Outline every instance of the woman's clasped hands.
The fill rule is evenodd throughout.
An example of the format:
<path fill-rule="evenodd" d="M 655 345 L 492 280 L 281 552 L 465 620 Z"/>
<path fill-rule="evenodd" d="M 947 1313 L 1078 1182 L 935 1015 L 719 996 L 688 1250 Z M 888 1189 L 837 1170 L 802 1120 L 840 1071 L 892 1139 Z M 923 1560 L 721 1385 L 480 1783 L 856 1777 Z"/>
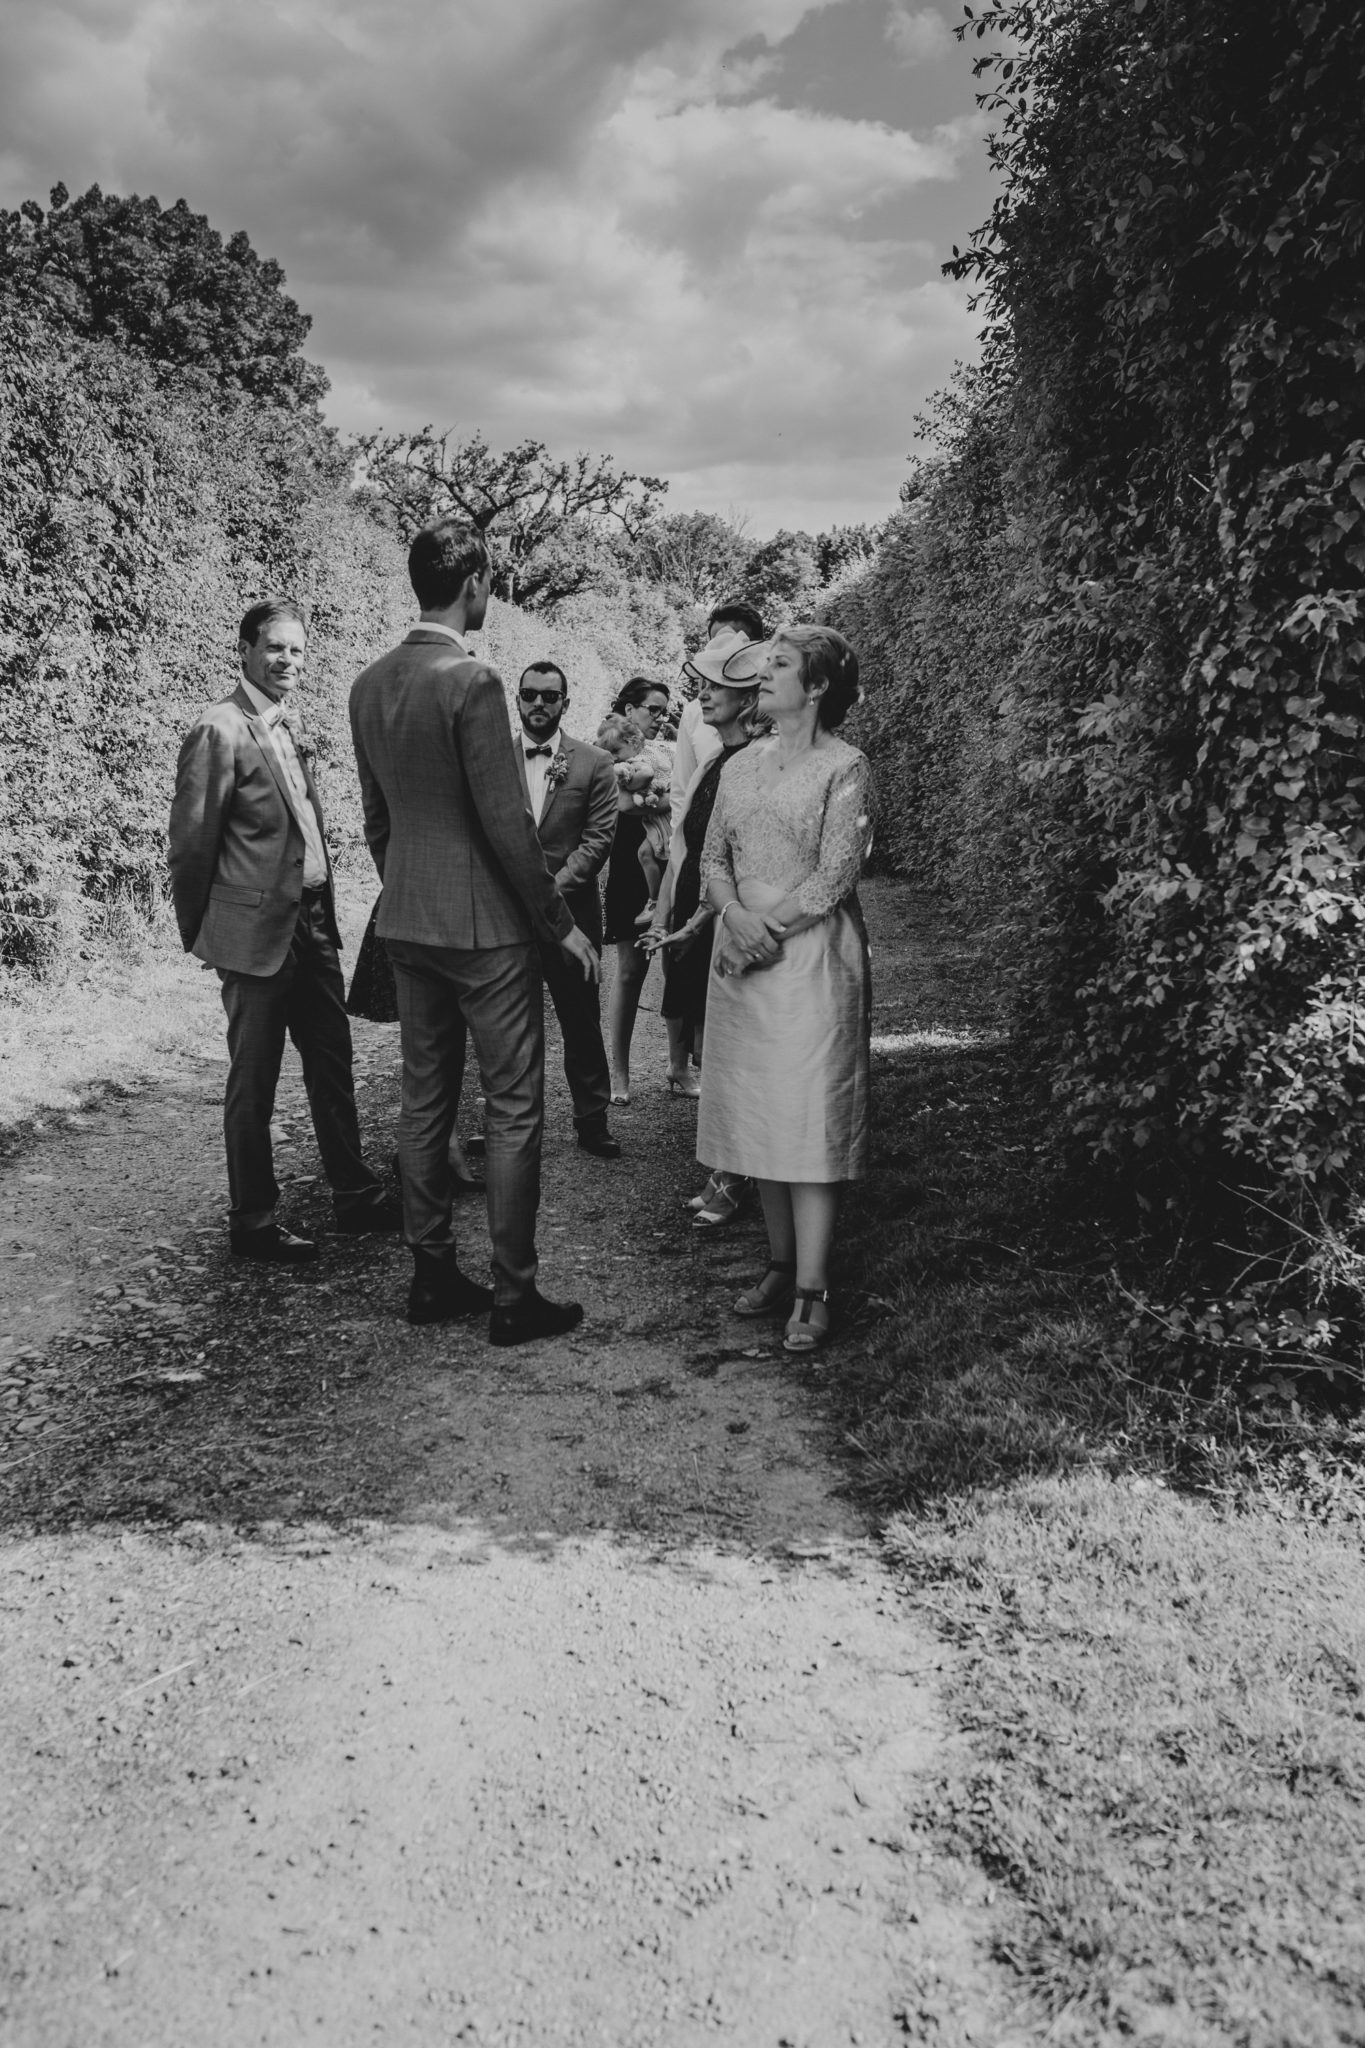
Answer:
<path fill-rule="evenodd" d="M 779 956 L 787 927 L 776 918 L 763 912 L 747 910 L 736 899 L 725 905 L 720 917 L 721 932 L 717 942 L 714 964 L 715 971 L 722 976 L 744 973 L 754 969 L 770 966 Z"/>

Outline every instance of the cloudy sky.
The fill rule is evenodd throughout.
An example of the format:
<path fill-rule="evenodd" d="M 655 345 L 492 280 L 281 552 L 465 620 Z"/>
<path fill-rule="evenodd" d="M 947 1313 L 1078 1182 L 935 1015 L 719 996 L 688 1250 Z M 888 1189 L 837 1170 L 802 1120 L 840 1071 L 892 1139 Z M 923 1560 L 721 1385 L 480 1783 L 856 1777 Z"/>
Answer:
<path fill-rule="evenodd" d="M 974 347 L 974 320 L 939 264 L 985 215 L 991 197 L 968 50 L 950 36 L 956 0 L 427 0 L 1 0 L 0 199 L 10 207 L 56 183 L 185 199 L 225 233 L 239 227 L 286 268 L 291 292 L 315 320 L 308 352 L 332 378 L 328 414 L 340 428 L 481 427 L 496 446 L 535 434 L 560 453 L 586 447 L 671 480 L 669 507 L 746 514 L 752 533 L 884 516 L 894 503 L 918 407 Z"/>

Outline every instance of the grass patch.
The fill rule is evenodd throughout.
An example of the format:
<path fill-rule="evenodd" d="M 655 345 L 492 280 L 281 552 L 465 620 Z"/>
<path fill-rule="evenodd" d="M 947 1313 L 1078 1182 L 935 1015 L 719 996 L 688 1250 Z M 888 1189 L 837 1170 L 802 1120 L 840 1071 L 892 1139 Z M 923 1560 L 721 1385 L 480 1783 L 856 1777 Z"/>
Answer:
<path fill-rule="evenodd" d="M 1204 1397 L 1152 1377 L 1150 1344 L 1135 1351 L 1130 1305 L 1112 1275 L 1134 1281 L 1141 1254 L 1055 1175 L 1036 1112 L 997 1036 L 981 962 L 916 899 L 882 884 L 868 903 L 878 951 L 898 952 L 893 1015 L 877 1017 L 877 1174 L 849 1206 L 849 1279 L 869 1303 L 868 1321 L 830 1364 L 834 1400 L 890 1552 L 958 1653 L 948 1685 L 965 1736 L 919 1817 L 1002 1886 L 1001 1955 L 1018 1971 L 1024 2025 L 1039 2042 L 1295 2048 L 1365 2043 L 1365 1499 L 1360 1421 L 1343 1415 L 1311 1420 L 1285 1398 L 1249 1403 L 1222 1389 Z"/>

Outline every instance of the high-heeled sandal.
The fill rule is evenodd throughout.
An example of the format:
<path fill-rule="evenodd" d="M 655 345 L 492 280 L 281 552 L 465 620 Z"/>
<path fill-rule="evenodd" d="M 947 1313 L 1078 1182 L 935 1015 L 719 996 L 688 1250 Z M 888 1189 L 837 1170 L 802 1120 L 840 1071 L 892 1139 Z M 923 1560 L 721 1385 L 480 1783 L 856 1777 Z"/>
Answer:
<path fill-rule="evenodd" d="M 671 1094 L 678 1094 L 688 1098 L 695 1098 L 700 1096 L 700 1082 L 689 1070 L 680 1075 L 670 1069 L 668 1076 L 668 1089 Z"/>
<path fill-rule="evenodd" d="M 732 1314 L 744 1319 L 757 1319 L 781 1313 L 790 1308 L 794 1293 L 795 1263 L 771 1260 L 761 1278 L 753 1287 L 742 1292 L 732 1302 Z M 777 1286 L 768 1285 L 775 1275 Z"/>
<path fill-rule="evenodd" d="M 717 1175 L 713 1172 L 708 1178 L 702 1190 L 695 1195 L 680 1197 L 683 1207 L 695 1214 L 706 1207 L 716 1190 Z"/>
<path fill-rule="evenodd" d="M 808 1353 L 819 1349 L 827 1342 L 830 1334 L 829 1295 L 827 1289 L 813 1290 L 797 1287 L 793 1290 L 796 1307 L 784 1330 L 783 1349 L 790 1353 Z M 815 1310 L 823 1310 L 823 1321 L 816 1321 Z"/>
<path fill-rule="evenodd" d="M 719 1172 L 715 1175 L 715 1185 L 708 1203 L 693 1216 L 691 1228 L 698 1234 L 707 1234 L 719 1231 L 731 1222 L 739 1207 L 745 1183 L 744 1176 Z"/>

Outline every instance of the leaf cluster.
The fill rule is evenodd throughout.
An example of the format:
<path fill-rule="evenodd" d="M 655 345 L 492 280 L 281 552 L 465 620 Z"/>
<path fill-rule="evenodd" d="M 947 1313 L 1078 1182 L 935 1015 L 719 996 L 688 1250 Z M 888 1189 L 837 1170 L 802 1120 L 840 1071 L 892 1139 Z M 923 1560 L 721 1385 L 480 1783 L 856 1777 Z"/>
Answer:
<path fill-rule="evenodd" d="M 58 183 L 46 209 L 32 199 L 13 212 L 0 211 L 0 296 L 37 308 L 47 322 L 87 340 L 104 340 L 156 363 L 168 377 L 202 376 L 211 384 L 285 407 L 315 411 L 329 386 L 325 374 L 300 354 L 312 321 L 284 291 L 285 275 L 277 261 L 259 258 L 243 231 L 225 239 L 181 199 L 164 209 L 155 197 L 105 195 L 97 184 L 75 199 Z"/>

